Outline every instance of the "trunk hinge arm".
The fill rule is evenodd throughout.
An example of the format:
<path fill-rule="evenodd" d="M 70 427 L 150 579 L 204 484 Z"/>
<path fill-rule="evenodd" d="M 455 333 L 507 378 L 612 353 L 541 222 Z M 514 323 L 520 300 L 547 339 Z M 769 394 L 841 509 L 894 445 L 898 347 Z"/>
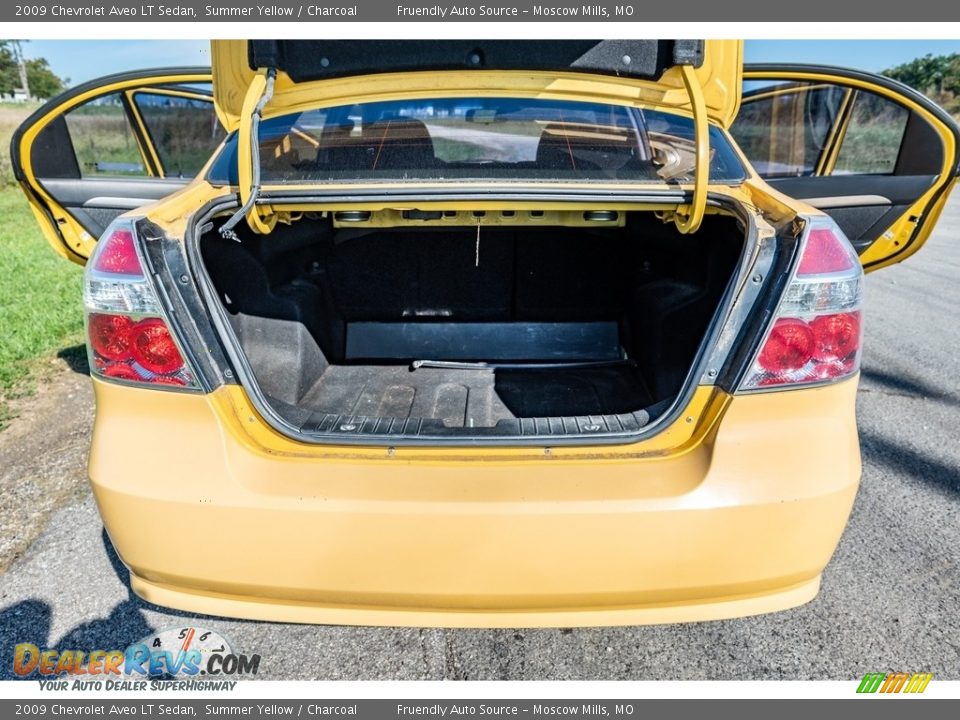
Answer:
<path fill-rule="evenodd" d="M 708 190 L 710 158 L 709 132 L 705 100 L 702 88 L 697 80 L 694 67 L 690 65 L 681 65 L 679 69 L 689 98 L 693 115 L 695 138 L 695 163 L 693 196 L 691 204 L 677 208 L 673 219 L 680 232 L 687 234 L 696 232 L 700 227 L 705 211 Z"/>
<path fill-rule="evenodd" d="M 276 215 L 272 213 L 262 216 L 255 205 L 260 191 L 261 173 L 259 138 L 259 130 L 263 110 L 273 94 L 276 72 L 274 67 L 259 71 L 255 76 L 245 96 L 239 125 L 237 159 L 241 206 L 220 229 L 222 237 L 240 241 L 233 228 L 244 218 L 255 233 L 266 234 L 271 232 L 276 223 Z"/>

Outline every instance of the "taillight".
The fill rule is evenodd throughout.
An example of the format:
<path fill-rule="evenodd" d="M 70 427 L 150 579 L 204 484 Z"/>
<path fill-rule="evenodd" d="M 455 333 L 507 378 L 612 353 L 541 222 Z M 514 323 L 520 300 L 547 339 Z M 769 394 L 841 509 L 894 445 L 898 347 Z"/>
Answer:
<path fill-rule="evenodd" d="M 196 389 L 198 385 L 166 318 L 148 278 L 144 274 L 133 225 L 119 220 L 107 230 L 90 259 L 85 276 L 84 297 L 91 373 L 102 378 L 147 386 L 175 387 Z"/>
<path fill-rule="evenodd" d="M 739 387 L 742 391 L 826 382 L 848 377 L 859 369 L 862 332 L 861 313 L 863 272 L 857 256 L 840 229 L 829 218 L 810 219 L 801 244 L 800 259 L 750 370 Z"/>
<path fill-rule="evenodd" d="M 95 270 L 112 275 L 125 275 L 142 277 L 142 269 L 136 250 L 132 228 L 116 227 L 106 233 L 101 241 L 103 247 L 92 261 Z"/>
<path fill-rule="evenodd" d="M 131 358 L 129 331 L 134 324 L 130 317 L 122 315 L 114 315 L 97 313 L 88 315 L 88 334 L 90 346 L 98 357 L 108 361 L 125 361 Z"/>
<path fill-rule="evenodd" d="M 130 328 L 130 337 L 131 353 L 135 362 L 150 372 L 161 375 L 168 375 L 181 370 L 184 366 L 184 361 L 175 342 L 163 320 L 156 318 L 147 318 Z"/>

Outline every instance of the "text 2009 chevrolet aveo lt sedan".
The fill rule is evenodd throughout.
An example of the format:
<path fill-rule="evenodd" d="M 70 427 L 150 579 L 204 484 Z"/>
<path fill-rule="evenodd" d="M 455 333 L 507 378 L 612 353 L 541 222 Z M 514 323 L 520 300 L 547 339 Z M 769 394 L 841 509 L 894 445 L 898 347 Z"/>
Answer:
<path fill-rule="evenodd" d="M 47 237 L 63 256 L 86 265 L 84 302 L 97 411 L 89 473 L 103 521 L 140 597 L 162 605 L 216 615 L 303 622 L 470 626 L 587 625 L 705 620 L 785 609 L 812 599 L 850 513 L 861 472 L 854 405 L 861 348 L 863 271 L 903 260 L 924 244 L 957 176 L 957 128 L 943 111 L 901 84 L 856 72 L 808 66 L 744 67 L 737 41 L 450 42 L 225 41 L 212 44 L 213 69 L 170 69 L 114 76 L 76 88 L 39 110 L 14 136 L 13 153 L 19 180 Z"/>

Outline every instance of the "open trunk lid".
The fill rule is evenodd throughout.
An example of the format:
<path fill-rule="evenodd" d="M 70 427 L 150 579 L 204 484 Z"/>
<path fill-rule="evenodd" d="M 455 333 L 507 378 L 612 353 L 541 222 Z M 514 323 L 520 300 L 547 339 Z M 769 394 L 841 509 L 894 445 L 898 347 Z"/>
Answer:
<path fill-rule="evenodd" d="M 261 188 L 270 184 L 261 178 L 260 122 L 315 108 L 346 108 L 353 104 L 434 96 L 451 97 L 464 93 L 479 97 L 503 94 L 530 98 L 561 97 L 570 101 L 665 110 L 692 117 L 690 136 L 695 166 L 686 184 L 692 191 L 690 202 L 680 201 L 671 216 L 682 233 L 696 232 L 705 212 L 710 159 L 710 122 L 728 127 L 738 112 L 742 69 L 742 44 L 737 41 L 694 40 L 518 41 L 330 41 L 253 40 L 247 41 L 212 41 L 214 96 L 219 117 L 228 130 L 237 130 L 236 174 L 242 206 L 220 231 L 229 237 L 243 218 L 256 233 L 270 234 L 279 216 L 259 198 Z M 375 169 L 395 117 L 384 122 L 380 137 L 370 145 Z M 561 122 L 560 132 L 575 168 L 573 147 L 582 131 Z M 349 144 L 357 129 L 344 123 L 339 144 Z M 422 122 L 408 123 L 414 135 L 430 134 Z M 309 131 L 296 129 L 322 151 L 321 138 L 309 138 Z M 316 177 L 305 183 L 306 188 L 328 183 Z M 287 140 L 273 151 L 285 156 Z M 591 132 L 592 143 L 602 139 L 603 133 Z M 623 160 L 639 159 L 629 148 Z M 416 143 L 404 141 L 413 154 Z M 406 174 L 396 177 L 405 185 Z"/>
<path fill-rule="evenodd" d="M 714 40 L 549 40 L 393 40 L 356 42 L 347 40 L 213 40 L 212 49 L 215 103 L 221 120 L 230 131 L 239 127 L 244 99 L 258 69 L 274 68 L 277 72 L 276 85 L 269 106 L 271 114 L 310 103 L 312 90 L 325 81 L 342 77 L 392 73 L 418 73 L 427 88 L 431 72 L 460 72 L 468 85 L 471 74 L 489 71 L 548 74 L 559 84 L 581 83 L 590 74 L 603 83 L 580 89 L 586 97 L 601 98 L 612 95 L 669 109 L 692 111 L 690 100 L 679 67 L 692 66 L 703 95 L 707 117 L 726 128 L 731 124 L 739 108 L 742 65 L 742 41 Z"/>

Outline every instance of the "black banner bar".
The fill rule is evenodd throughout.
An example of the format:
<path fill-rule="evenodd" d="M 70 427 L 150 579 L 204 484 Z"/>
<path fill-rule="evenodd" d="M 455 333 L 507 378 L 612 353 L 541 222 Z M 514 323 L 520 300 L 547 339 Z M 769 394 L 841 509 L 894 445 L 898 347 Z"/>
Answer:
<path fill-rule="evenodd" d="M 319 0 L 312 2 L 230 0 L 179 0 L 171 3 L 83 0 L 35 0 L 22 3 L 3 3 L 0 7 L 0 22 L 258 22 L 394 22 L 399 21 L 442 22 L 679 22 L 683 21 L 730 22 L 768 21 L 799 22 L 816 20 L 834 22 L 946 22 L 960 20 L 960 3 L 945 3 L 940 0 L 915 0 L 909 3 L 894 3 L 887 0 L 875 0 L 868 4 L 853 1 L 807 0 L 802 3 L 771 3 L 766 0 L 737 0 L 721 3 L 714 0 L 686 0 L 682 2 L 575 2 L 568 0 L 540 2 L 505 0 L 459 0 L 454 2 L 423 0 Z"/>

